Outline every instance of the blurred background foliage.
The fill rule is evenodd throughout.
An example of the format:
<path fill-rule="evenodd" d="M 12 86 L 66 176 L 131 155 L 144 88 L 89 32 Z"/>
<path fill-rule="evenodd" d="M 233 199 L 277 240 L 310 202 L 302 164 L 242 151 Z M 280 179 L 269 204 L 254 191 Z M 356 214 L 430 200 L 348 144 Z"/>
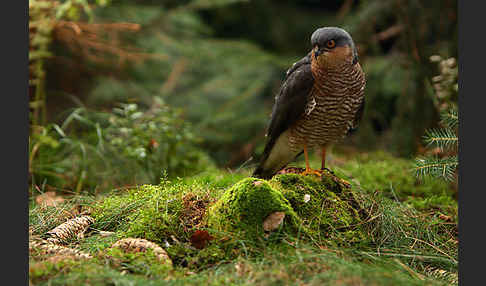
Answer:
<path fill-rule="evenodd" d="M 214 166 L 229 168 L 252 167 L 263 149 L 265 129 L 274 100 L 287 68 L 310 50 L 310 36 L 316 28 L 324 26 L 339 26 L 349 31 L 358 47 L 360 60 L 367 77 L 366 95 L 367 103 L 360 129 L 343 142 L 360 150 L 387 150 L 399 156 L 411 158 L 425 151 L 423 137 L 425 130 L 439 126 L 441 108 L 437 104 L 431 79 L 439 73 L 437 65 L 428 59 L 433 55 L 457 58 L 457 1 L 379 0 L 343 1 L 286 0 L 251 1 L 237 0 L 121 0 L 117 1 L 101 0 L 29 0 L 30 62 L 29 92 L 31 125 L 29 166 L 31 186 L 82 191 L 145 182 L 157 182 L 161 176 L 183 176 Z"/>

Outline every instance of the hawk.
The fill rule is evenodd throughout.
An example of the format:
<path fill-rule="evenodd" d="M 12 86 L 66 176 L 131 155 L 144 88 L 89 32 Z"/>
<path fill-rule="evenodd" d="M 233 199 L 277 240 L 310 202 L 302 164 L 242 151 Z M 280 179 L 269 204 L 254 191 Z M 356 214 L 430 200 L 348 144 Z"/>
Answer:
<path fill-rule="evenodd" d="M 350 130 L 355 129 L 362 116 L 365 102 L 364 98 L 365 76 L 358 61 L 357 50 L 351 37 L 345 30 L 335 27 L 323 27 L 314 31 L 311 37 L 312 50 L 303 58 L 293 64 L 286 74 L 285 79 L 275 100 L 267 133 L 267 140 L 260 163 L 254 172 L 252 176 L 266 179 L 270 178 L 303 152 L 305 156 L 306 170 L 301 174 L 314 174 L 321 175 L 321 171 L 311 169 L 308 160 L 308 150 L 321 147 L 322 153 L 322 161 L 321 170 L 325 169 L 325 156 L 327 146 L 338 141 L 346 136 Z"/>

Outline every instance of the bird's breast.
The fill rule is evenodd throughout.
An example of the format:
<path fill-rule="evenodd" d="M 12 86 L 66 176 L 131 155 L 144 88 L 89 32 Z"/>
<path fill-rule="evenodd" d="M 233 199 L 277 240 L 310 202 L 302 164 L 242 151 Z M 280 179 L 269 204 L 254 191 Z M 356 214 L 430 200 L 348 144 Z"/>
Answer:
<path fill-rule="evenodd" d="M 302 116 L 290 129 L 289 143 L 292 149 L 301 149 L 304 143 L 311 147 L 324 146 L 342 139 L 347 133 L 359 108 L 364 97 L 364 76 L 360 70 L 349 70 L 346 72 L 326 74 L 325 79 L 316 78 L 314 86 L 308 96 L 306 109 Z"/>

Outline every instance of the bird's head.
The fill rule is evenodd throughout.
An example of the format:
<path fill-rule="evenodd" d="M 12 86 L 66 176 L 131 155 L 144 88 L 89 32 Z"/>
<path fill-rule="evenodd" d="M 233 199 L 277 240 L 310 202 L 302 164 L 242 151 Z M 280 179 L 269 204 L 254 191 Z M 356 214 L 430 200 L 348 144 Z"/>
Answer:
<path fill-rule="evenodd" d="M 348 32 L 340 28 L 334 27 L 325 27 L 317 29 L 312 35 L 311 40 L 312 49 L 311 58 L 312 62 L 322 69 L 327 69 L 341 65 L 345 63 L 353 64 L 357 63 L 358 59 L 357 51 L 353 41 Z"/>

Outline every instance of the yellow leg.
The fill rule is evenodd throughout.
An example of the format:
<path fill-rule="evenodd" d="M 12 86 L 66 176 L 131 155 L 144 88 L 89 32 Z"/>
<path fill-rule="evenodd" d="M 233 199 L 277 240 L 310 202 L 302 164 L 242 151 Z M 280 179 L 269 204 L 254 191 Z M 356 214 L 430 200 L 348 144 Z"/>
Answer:
<path fill-rule="evenodd" d="M 325 167 L 326 153 L 326 147 L 322 147 L 321 168 L 321 172 L 323 172 L 327 170 L 330 174 L 334 175 L 334 173 L 329 169 Z"/>
<path fill-rule="evenodd" d="M 320 176 L 323 174 L 318 170 L 314 170 L 310 168 L 309 160 L 308 156 L 308 152 L 306 144 L 304 144 L 304 153 L 306 165 L 306 170 L 300 174 L 305 176 L 311 174 L 321 177 Z"/>

